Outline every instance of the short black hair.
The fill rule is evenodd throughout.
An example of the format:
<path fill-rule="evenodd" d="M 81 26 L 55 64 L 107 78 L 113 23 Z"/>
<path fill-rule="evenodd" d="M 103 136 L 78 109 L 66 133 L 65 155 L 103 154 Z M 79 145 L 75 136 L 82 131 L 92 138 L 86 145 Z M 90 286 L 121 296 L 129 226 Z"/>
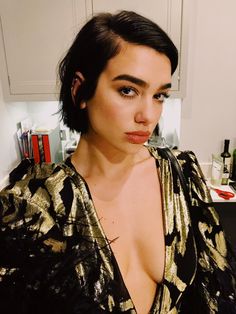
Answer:
<path fill-rule="evenodd" d="M 80 110 L 80 102 L 90 100 L 95 92 L 98 80 L 100 75 L 105 68 L 109 60 L 118 54 L 121 49 L 121 44 L 122 40 L 129 43 L 150 47 L 161 53 L 165 54 L 169 58 L 171 65 L 171 73 L 173 74 L 176 69 L 178 62 L 178 52 L 175 46 L 169 37 L 157 24 L 146 18 L 134 12 L 122 10 L 115 14 L 107 13 L 101 13 L 94 16 L 84 25 L 77 35 L 73 43 L 65 56 L 59 64 L 59 76 L 61 83 L 60 95 L 59 98 L 61 106 L 60 112 L 64 123 L 70 130 L 79 132 L 86 133 L 88 129 L 88 118 L 86 109 Z M 74 101 L 71 94 L 71 87 L 77 71 L 81 72 L 85 79 L 80 86 Z"/>

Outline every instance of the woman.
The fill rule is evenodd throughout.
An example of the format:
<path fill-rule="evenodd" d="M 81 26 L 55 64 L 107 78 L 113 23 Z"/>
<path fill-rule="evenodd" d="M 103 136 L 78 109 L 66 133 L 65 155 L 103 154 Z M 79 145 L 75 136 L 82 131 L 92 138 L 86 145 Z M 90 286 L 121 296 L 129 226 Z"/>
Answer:
<path fill-rule="evenodd" d="M 170 162 L 161 149 L 155 149 L 145 145 L 155 129 L 161 115 L 164 99 L 170 95 L 171 77 L 177 66 L 178 55 L 175 46 L 166 34 L 153 22 L 133 12 L 122 11 L 116 14 L 100 14 L 92 18 L 81 30 L 60 65 L 62 115 L 64 121 L 70 129 L 81 133 L 81 138 L 75 153 L 60 165 L 37 165 L 29 167 L 21 180 L 14 182 L 1 193 L 1 253 L 0 257 L 1 273 L 0 290 L 1 308 L 7 313 L 101 313 L 136 313 L 140 314 L 155 313 L 236 313 L 234 275 L 223 233 L 216 214 L 210 203 L 210 197 L 201 171 L 194 154 L 190 152 L 175 152 L 188 183 L 191 205 L 186 202 L 178 176 L 174 173 Z"/>

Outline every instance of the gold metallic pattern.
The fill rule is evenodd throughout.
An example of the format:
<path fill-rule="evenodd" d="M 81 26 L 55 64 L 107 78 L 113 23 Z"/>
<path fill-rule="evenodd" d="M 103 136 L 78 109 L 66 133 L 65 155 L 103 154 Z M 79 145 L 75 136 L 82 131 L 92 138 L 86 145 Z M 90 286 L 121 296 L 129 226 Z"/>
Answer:
<path fill-rule="evenodd" d="M 121 312 L 124 312 L 128 310 L 132 310 L 134 314 L 135 312 L 135 311 L 133 307 L 134 307 L 132 302 L 130 298 L 129 300 L 127 300 L 123 302 L 120 303 L 120 306 Z"/>
<path fill-rule="evenodd" d="M 225 238 L 223 232 L 224 231 L 222 231 L 217 234 L 216 234 L 215 238 L 216 246 L 216 250 L 224 257 L 226 257 L 227 253 L 227 250 Z"/>
<path fill-rule="evenodd" d="M 0 194 L 1 225 L 0 225 L 1 237 L 7 236 L 9 241 L 15 234 L 15 229 L 23 239 L 30 235 L 37 245 L 37 250 L 33 252 L 31 256 L 39 260 L 38 270 L 40 274 L 40 265 L 49 258 L 50 263 L 55 262 L 49 270 L 44 266 L 48 273 L 42 274 L 43 280 L 53 278 L 54 273 L 62 271 L 61 276 L 65 276 L 64 280 L 57 285 L 56 281 L 48 288 L 51 293 L 68 293 L 67 300 L 74 292 L 70 287 L 78 286 L 78 302 L 87 304 L 107 313 L 117 312 L 132 314 L 136 313 L 134 305 L 118 269 L 108 240 L 105 235 L 99 220 L 89 191 L 85 181 L 75 170 L 69 159 L 58 165 L 50 165 L 46 164 L 31 166 L 21 180 L 3 190 Z M 211 204 L 210 194 L 205 183 L 203 175 L 194 154 L 190 152 L 174 151 L 178 159 L 188 181 L 192 204 L 191 209 L 186 202 L 178 177 L 174 176 L 170 162 L 162 156 L 161 149 L 149 147 L 150 153 L 156 160 L 161 186 L 166 249 L 165 254 L 165 266 L 163 282 L 159 285 L 150 314 L 176 314 L 188 300 L 183 296 L 193 282 L 199 291 L 208 310 L 207 314 L 218 312 L 218 293 L 211 283 L 214 273 L 221 269 L 224 273 L 229 271 L 230 267 L 226 259 L 227 249 L 223 231 L 220 227 L 218 216 Z M 17 267 L 7 267 L 0 264 L 0 283 L 7 277 L 18 271 Z M 181 314 L 188 314 L 191 310 L 192 303 L 188 306 L 184 305 Z M 33 289 L 39 289 L 40 282 L 37 278 L 37 282 L 31 282 L 29 286 Z M 75 264 L 68 264 L 67 260 L 71 260 Z M 67 265 L 60 270 L 61 263 Z M 63 274 L 68 270 L 68 275 Z"/>

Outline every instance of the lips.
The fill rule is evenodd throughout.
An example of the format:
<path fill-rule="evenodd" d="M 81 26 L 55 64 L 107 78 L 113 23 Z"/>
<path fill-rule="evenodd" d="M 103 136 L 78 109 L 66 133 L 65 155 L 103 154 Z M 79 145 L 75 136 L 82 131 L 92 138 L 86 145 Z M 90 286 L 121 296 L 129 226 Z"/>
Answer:
<path fill-rule="evenodd" d="M 146 131 L 134 131 L 132 132 L 126 132 L 125 134 L 127 139 L 130 143 L 137 144 L 142 144 L 146 142 L 150 136 L 150 132 Z"/>

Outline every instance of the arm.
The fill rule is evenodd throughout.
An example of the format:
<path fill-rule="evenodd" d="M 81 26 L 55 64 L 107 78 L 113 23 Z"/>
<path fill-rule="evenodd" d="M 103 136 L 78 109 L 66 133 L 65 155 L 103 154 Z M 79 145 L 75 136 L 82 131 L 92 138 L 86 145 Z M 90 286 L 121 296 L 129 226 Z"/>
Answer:
<path fill-rule="evenodd" d="M 60 241 L 58 227 L 49 212 L 51 204 L 51 199 L 49 194 L 43 184 L 46 174 L 40 174 L 39 168 L 30 168 L 22 179 L 12 184 L 0 192 L 0 295 L 1 313 L 36 313 L 34 307 L 41 302 L 45 304 L 41 298 L 47 295 L 42 296 L 42 287 L 46 287 L 47 277 L 57 262 L 63 249 L 63 245 Z"/>
<path fill-rule="evenodd" d="M 52 172 L 49 168 L 41 169 L 38 165 L 36 169 L 29 169 L 28 173 L 21 180 L 14 183 L 0 193 L 0 311 L 4 314 L 10 314 L 14 313 L 21 314 L 42 313 L 46 312 L 51 314 L 80 313 L 98 314 L 105 312 L 100 308 L 101 300 L 108 294 L 105 288 L 98 293 L 94 288 L 98 279 L 99 269 L 103 269 L 101 254 L 97 254 L 98 245 L 95 240 L 91 243 L 83 232 L 85 225 L 79 222 L 80 216 L 83 221 L 83 215 L 80 211 L 83 205 L 74 194 L 78 192 L 78 188 L 62 168 L 57 166 Z M 107 288 L 108 279 L 103 285 Z"/>

